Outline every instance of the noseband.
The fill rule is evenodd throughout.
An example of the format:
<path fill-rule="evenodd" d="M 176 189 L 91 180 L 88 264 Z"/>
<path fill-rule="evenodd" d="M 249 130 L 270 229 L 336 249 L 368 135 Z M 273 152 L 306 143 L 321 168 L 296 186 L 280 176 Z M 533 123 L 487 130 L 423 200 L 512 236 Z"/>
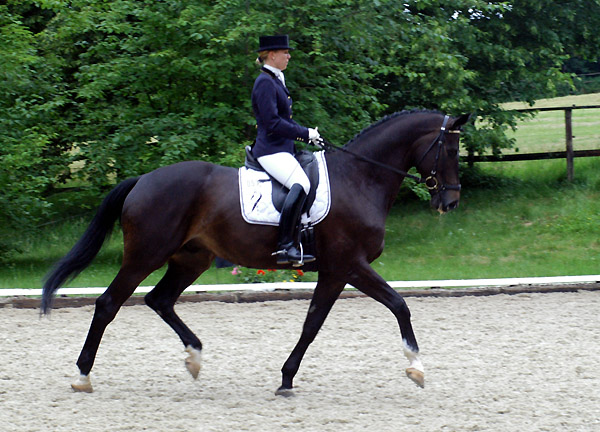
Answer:
<path fill-rule="evenodd" d="M 416 166 L 420 165 L 424 159 L 437 143 L 437 150 L 433 168 L 429 176 L 424 179 L 419 178 L 420 182 L 424 183 L 429 190 L 439 191 L 450 190 L 454 190 L 461 191 L 461 184 L 454 185 L 442 183 L 441 187 L 436 177 L 437 169 L 441 150 L 445 141 L 445 133 L 460 133 L 460 131 L 446 131 L 446 126 L 449 119 L 448 114 L 444 118 L 440 132 L 434 141 L 429 146 L 417 163 Z"/>
<path fill-rule="evenodd" d="M 427 155 L 437 143 L 437 150 L 433 168 L 429 176 L 425 178 L 413 175 L 407 172 L 379 162 L 364 156 L 357 154 L 342 147 L 336 146 L 323 139 L 323 146 L 326 151 L 339 150 L 352 155 L 358 159 L 378 166 L 389 170 L 414 180 L 418 183 L 423 183 L 431 191 L 440 192 L 446 190 L 452 190 L 461 191 L 461 184 L 454 185 L 442 183 L 441 185 L 435 176 L 437 172 L 438 163 L 442 147 L 445 141 L 445 137 L 446 133 L 460 133 L 460 131 L 448 130 L 445 129 L 450 117 L 445 115 L 442 126 L 438 135 L 429 146 L 416 165 L 417 166 L 422 162 Z"/>

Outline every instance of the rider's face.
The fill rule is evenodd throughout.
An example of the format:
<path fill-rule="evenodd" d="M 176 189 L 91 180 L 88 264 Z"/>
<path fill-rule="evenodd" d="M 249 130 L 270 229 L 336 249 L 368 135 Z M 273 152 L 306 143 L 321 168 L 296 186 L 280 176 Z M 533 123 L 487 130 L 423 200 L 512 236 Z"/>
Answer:
<path fill-rule="evenodd" d="M 289 50 L 275 50 L 277 51 L 272 51 L 269 55 L 270 64 L 274 67 L 282 71 L 286 69 L 291 56 L 289 53 Z"/>

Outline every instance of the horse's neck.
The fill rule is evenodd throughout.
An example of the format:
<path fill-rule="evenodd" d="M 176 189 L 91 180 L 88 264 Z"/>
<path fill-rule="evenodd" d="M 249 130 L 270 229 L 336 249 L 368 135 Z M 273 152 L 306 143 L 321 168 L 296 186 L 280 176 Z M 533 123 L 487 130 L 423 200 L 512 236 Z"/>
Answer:
<path fill-rule="evenodd" d="M 408 156 L 411 148 L 411 143 L 404 139 L 395 139 L 392 137 L 386 137 L 379 139 L 369 140 L 367 137 L 348 149 L 351 151 L 366 158 L 368 158 L 384 165 L 388 165 L 398 169 L 402 169 L 406 168 L 410 161 Z"/>
<path fill-rule="evenodd" d="M 406 168 L 410 161 L 407 157 L 410 153 L 412 149 L 412 145 L 417 138 L 424 126 L 422 120 L 415 120 L 415 116 L 407 114 L 395 117 L 360 134 L 347 146 L 349 150 L 366 157 L 376 160 L 381 163 L 393 165 L 397 168 Z"/>
<path fill-rule="evenodd" d="M 357 138 L 357 140 L 348 146 L 349 150 L 363 157 L 376 161 L 379 165 L 375 164 L 378 172 L 382 170 L 386 174 L 390 174 L 394 171 L 381 167 L 384 165 L 398 170 L 407 171 L 410 167 L 412 160 L 411 155 L 414 139 L 410 130 L 403 122 L 397 122 L 385 128 L 381 128 Z M 372 168 L 366 167 L 367 171 Z"/>
<path fill-rule="evenodd" d="M 365 158 L 370 159 L 378 163 L 373 163 L 360 160 L 351 154 L 339 153 L 340 163 L 346 173 L 347 181 L 353 184 L 361 194 L 371 197 L 385 207 L 389 207 L 396 197 L 404 177 L 393 170 L 407 171 L 410 167 L 410 154 L 412 143 L 405 139 L 398 139 L 396 134 L 389 134 L 385 137 L 370 134 L 360 138 L 347 147 L 348 151 Z"/>
<path fill-rule="evenodd" d="M 359 135 L 345 149 L 360 156 L 374 160 L 377 164 L 357 160 L 353 156 L 346 154 L 340 157 L 341 176 L 345 179 L 347 186 L 355 188 L 356 192 L 379 204 L 381 208 L 389 210 L 398 193 L 403 180 L 405 176 L 393 170 L 400 170 L 406 172 L 411 168 L 419 157 L 419 150 L 415 144 L 426 134 L 433 132 L 430 116 L 418 113 L 414 115 L 407 113 L 393 118 Z M 392 168 L 388 169 L 382 165 Z"/>

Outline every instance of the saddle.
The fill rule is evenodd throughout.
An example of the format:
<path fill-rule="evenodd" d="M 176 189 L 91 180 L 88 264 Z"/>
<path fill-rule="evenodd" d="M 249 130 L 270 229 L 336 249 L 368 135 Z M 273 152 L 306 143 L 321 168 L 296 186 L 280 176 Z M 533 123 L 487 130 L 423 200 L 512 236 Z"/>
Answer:
<path fill-rule="evenodd" d="M 303 150 L 296 153 L 295 157 L 308 177 L 311 185 L 308 195 L 303 208 L 303 213 L 307 213 L 311 207 L 315 200 L 317 187 L 319 183 L 319 167 L 315 155 L 309 151 Z M 272 183 L 272 202 L 277 211 L 281 212 L 286 197 L 289 191 L 285 186 L 269 175 L 269 178 Z M 257 171 L 266 172 L 252 154 L 252 146 L 246 146 L 246 150 L 245 167 Z"/>

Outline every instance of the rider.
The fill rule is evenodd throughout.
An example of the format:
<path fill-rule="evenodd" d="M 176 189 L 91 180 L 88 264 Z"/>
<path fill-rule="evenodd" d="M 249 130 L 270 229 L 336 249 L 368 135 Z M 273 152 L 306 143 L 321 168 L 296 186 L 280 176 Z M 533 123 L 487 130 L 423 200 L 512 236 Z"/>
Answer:
<path fill-rule="evenodd" d="M 290 190 L 283 204 L 279 227 L 279 236 L 276 254 L 278 264 L 297 264 L 314 261 L 316 257 L 301 253 L 296 244 L 294 233 L 310 188 L 310 181 L 294 156 L 296 149 L 294 141 L 307 142 L 317 145 L 323 143 L 317 128 L 307 128 L 298 124 L 292 120 L 292 99 L 286 86 L 283 73 L 291 57 L 288 36 L 284 35 L 259 37 L 258 62 L 261 66 L 261 72 L 255 81 L 252 93 L 252 104 L 257 123 L 257 137 L 251 152 L 266 172 Z"/>

